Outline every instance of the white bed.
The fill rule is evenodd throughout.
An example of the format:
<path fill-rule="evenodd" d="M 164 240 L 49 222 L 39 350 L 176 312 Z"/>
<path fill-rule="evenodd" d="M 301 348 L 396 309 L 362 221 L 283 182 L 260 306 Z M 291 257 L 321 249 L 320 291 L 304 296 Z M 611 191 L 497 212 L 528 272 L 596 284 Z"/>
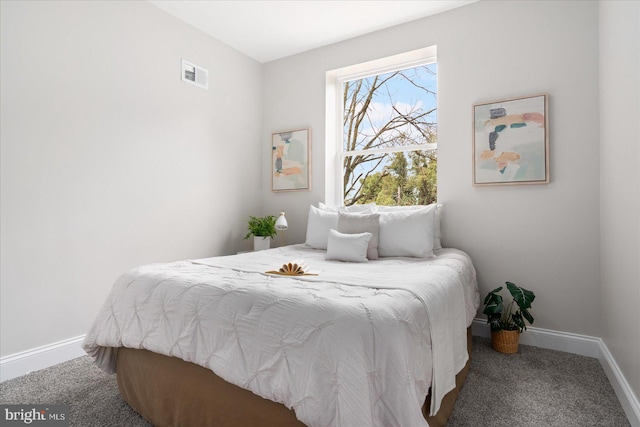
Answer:
<path fill-rule="evenodd" d="M 455 386 L 455 376 L 467 362 L 466 333 L 480 303 L 473 264 L 464 252 L 454 249 L 435 250 L 435 256 L 427 259 L 391 257 L 363 263 L 347 263 L 325 260 L 325 251 L 294 245 L 282 248 L 244 254 L 139 267 L 120 277 L 84 341 L 84 348 L 105 371 L 114 372 L 118 347 L 143 349 L 191 362 L 211 370 L 226 381 L 294 410 L 297 418 L 308 426 L 398 425 L 403 426 L 428 426 L 421 409 L 431 386 L 431 414 L 436 412 L 443 396 Z M 303 259 L 319 276 L 283 277 L 264 273 L 296 259 Z"/>

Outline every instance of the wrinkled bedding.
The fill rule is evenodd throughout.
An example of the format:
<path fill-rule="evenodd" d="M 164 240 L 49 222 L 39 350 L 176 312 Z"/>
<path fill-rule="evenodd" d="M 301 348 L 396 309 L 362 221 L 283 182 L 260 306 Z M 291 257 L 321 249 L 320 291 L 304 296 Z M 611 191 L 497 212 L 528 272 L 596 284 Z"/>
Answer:
<path fill-rule="evenodd" d="M 454 249 L 441 249 L 431 259 L 388 258 L 361 264 L 324 261 L 324 252 L 296 245 L 281 248 L 232 256 L 144 266 L 135 269 L 118 279 L 83 344 L 84 349 L 106 372 L 114 372 L 117 347 L 143 348 L 158 353 L 177 357 L 210 369 L 225 380 L 293 409 L 298 419 L 310 426 L 396 425 L 403 426 L 428 426 L 420 411 L 430 386 L 433 394 L 431 413 L 437 412 L 442 396 L 455 387 L 455 375 L 467 362 L 466 331 L 480 305 L 474 269 L 468 255 Z M 283 277 L 263 273 L 295 259 L 303 259 L 319 276 Z"/>

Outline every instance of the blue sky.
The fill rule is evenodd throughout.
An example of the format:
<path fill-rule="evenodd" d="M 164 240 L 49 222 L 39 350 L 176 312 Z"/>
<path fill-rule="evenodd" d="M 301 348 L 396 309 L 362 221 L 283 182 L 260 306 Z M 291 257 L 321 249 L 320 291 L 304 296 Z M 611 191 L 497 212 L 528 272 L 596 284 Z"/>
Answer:
<path fill-rule="evenodd" d="M 426 93 L 412 84 L 404 78 L 397 76 L 387 82 L 387 86 L 394 104 L 399 110 L 404 112 L 416 107 L 426 111 L 436 107 L 436 97 L 432 94 Z M 387 92 L 380 88 L 376 93 L 376 95 L 369 109 L 373 123 L 379 127 L 386 123 L 391 118 L 392 110 L 391 101 Z M 405 74 L 409 76 L 419 85 L 427 88 L 433 92 L 437 92 L 437 80 L 435 72 L 437 71 L 437 63 L 428 64 L 428 68 L 434 72 L 433 74 L 423 70 L 422 67 L 411 68 L 407 70 Z M 430 117 L 429 122 L 436 122 L 437 118 L 435 112 Z M 362 125 L 361 131 L 367 131 L 371 129 Z M 392 73 L 381 74 L 384 77 Z M 367 78 L 367 80 L 372 81 L 373 77 Z"/>

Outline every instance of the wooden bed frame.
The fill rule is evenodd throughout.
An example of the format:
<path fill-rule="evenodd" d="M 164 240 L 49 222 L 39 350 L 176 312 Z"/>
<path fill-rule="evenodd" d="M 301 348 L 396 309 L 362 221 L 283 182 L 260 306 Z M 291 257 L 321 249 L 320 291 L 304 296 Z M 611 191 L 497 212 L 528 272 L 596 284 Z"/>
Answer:
<path fill-rule="evenodd" d="M 223 380 L 208 369 L 182 360 L 178 358 L 157 354 L 147 350 L 119 348 L 117 356 L 117 379 L 118 387 L 123 398 L 130 406 L 156 427 L 198 426 L 243 427 L 251 426 L 273 427 L 305 426 L 295 416 L 294 412 L 283 405 L 263 398 Z M 459 392 L 469 371 L 471 359 L 471 328 L 467 328 L 467 348 L 469 359 L 464 367 L 456 376 L 456 388 L 445 395 L 438 413 L 434 417 L 429 416 L 430 393 L 421 409 L 430 427 L 444 427 L 453 410 Z"/>

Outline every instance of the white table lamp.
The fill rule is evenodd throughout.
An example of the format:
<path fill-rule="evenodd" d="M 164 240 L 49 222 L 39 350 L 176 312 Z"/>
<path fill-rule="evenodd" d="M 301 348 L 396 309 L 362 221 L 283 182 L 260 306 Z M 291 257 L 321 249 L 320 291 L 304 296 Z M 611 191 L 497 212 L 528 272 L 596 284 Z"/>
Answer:
<path fill-rule="evenodd" d="M 282 231 L 282 244 L 284 247 L 285 243 L 285 240 L 284 231 L 288 229 L 288 223 L 284 211 L 282 211 L 276 221 L 275 226 L 276 230 Z"/>

